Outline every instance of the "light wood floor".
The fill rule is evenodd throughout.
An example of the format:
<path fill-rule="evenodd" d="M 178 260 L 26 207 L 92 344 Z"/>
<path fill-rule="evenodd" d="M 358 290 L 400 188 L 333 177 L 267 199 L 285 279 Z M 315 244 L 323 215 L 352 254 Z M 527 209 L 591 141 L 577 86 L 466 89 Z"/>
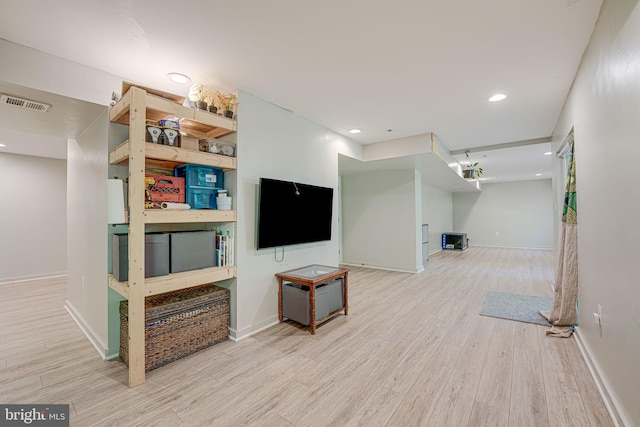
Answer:
<path fill-rule="evenodd" d="M 64 309 L 65 284 L 60 282 L 26 286 L 0 285 L 0 403 L 70 403 L 71 425 L 160 426 L 260 425 L 265 426 L 334 426 L 355 425 L 378 426 L 606 426 L 613 425 L 573 339 L 545 338 L 546 327 L 478 315 L 487 290 L 550 296 L 554 261 L 551 251 L 471 247 L 465 252 L 449 251 L 434 254 L 422 274 L 410 274 L 353 267 L 350 277 L 350 315 L 338 317 L 319 327 L 316 337 L 288 323 L 280 324 L 237 343 L 228 341 L 149 373 L 145 385 L 128 389 L 126 368 L 120 361 L 103 362 Z"/>

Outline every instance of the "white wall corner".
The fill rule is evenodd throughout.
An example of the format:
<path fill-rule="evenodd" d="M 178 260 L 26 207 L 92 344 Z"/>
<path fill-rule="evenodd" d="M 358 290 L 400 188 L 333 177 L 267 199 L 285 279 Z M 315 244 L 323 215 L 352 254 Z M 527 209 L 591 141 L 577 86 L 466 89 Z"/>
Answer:
<path fill-rule="evenodd" d="M 66 300 L 64 306 L 67 311 L 78 326 L 93 346 L 103 360 L 108 360 L 118 356 L 119 348 L 116 352 L 110 349 L 101 341 L 84 319 L 77 311 L 69 300 Z"/>

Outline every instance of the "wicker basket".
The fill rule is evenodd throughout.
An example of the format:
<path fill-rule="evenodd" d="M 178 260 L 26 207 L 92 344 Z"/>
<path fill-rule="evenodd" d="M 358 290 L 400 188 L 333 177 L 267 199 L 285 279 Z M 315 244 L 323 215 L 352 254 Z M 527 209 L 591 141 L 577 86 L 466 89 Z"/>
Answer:
<path fill-rule="evenodd" d="M 145 371 L 147 372 L 217 343 L 226 340 L 228 336 L 229 314 L 229 290 L 209 284 L 193 288 L 147 297 L 145 303 Z M 128 301 L 120 301 L 120 357 L 128 366 Z"/>

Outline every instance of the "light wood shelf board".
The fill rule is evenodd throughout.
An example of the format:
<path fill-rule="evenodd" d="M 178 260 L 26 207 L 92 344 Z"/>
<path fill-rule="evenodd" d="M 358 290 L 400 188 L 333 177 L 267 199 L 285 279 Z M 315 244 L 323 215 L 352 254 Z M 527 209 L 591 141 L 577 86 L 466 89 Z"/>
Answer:
<path fill-rule="evenodd" d="M 123 81 L 121 93 L 126 95 L 131 87 L 136 87 L 145 91 L 149 94 L 152 94 L 164 98 L 171 100 L 180 104 L 184 103 L 185 97 L 167 92 L 161 91 L 156 89 L 143 86 L 129 82 Z"/>
<path fill-rule="evenodd" d="M 150 296 L 172 291 L 190 288 L 196 286 L 206 283 L 213 282 L 218 282 L 223 280 L 230 279 L 236 276 L 236 266 L 229 266 L 227 267 L 214 267 L 171 274 L 167 276 L 162 276 L 145 279 L 145 296 Z"/>
<path fill-rule="evenodd" d="M 198 151 L 184 149 L 163 145 L 149 143 L 145 143 L 146 158 L 176 162 L 181 164 L 188 163 L 217 167 L 225 169 L 236 169 L 237 162 L 235 157 L 231 157 Z"/>
<path fill-rule="evenodd" d="M 145 279 L 144 292 L 144 296 L 146 297 L 172 291 L 190 288 L 196 286 L 206 283 L 230 279 L 236 276 L 236 266 L 226 266 L 224 267 L 214 267 L 171 274 L 164 276 L 153 277 Z M 111 273 L 109 276 L 109 286 L 115 291 L 125 298 L 129 299 L 129 286 L 128 282 L 119 282 Z"/>
<path fill-rule="evenodd" d="M 108 275 L 109 281 L 109 287 L 119 294 L 123 297 L 127 299 L 129 298 L 129 291 L 128 282 L 121 282 L 116 279 L 113 275 L 114 274 L 110 274 Z"/>
<path fill-rule="evenodd" d="M 128 165 L 130 145 L 128 140 L 125 141 L 112 150 L 109 154 L 109 160 L 110 164 L 115 165 Z"/>
<path fill-rule="evenodd" d="M 129 112 L 131 101 L 131 92 L 127 92 L 115 105 L 110 108 L 109 113 L 110 121 L 115 122 L 126 124 L 129 124 Z"/>
<path fill-rule="evenodd" d="M 146 105 L 146 122 L 156 122 L 163 119 L 181 119 L 180 122 L 181 131 L 192 137 L 200 138 L 217 137 L 232 133 L 237 131 L 237 121 L 207 111 L 190 108 L 177 103 L 172 100 L 148 93 L 147 92 L 145 97 Z M 132 89 L 130 90 L 110 109 L 110 121 L 128 125 L 130 122 L 130 106 Z"/>
<path fill-rule="evenodd" d="M 225 222 L 235 222 L 237 216 L 235 210 L 214 210 L 202 209 L 180 210 L 146 209 L 144 213 L 145 219 L 145 223 L 150 224 L 175 223 L 187 223 L 210 222 L 218 223 Z"/>
<path fill-rule="evenodd" d="M 222 168 L 224 170 L 234 170 L 237 166 L 237 158 L 199 151 L 190 150 L 147 142 L 144 144 L 146 160 L 146 166 L 151 168 L 171 170 L 175 167 L 186 163 L 203 165 Z M 130 141 L 127 140 L 112 150 L 109 155 L 110 164 L 123 165 L 128 165 L 130 149 Z"/>

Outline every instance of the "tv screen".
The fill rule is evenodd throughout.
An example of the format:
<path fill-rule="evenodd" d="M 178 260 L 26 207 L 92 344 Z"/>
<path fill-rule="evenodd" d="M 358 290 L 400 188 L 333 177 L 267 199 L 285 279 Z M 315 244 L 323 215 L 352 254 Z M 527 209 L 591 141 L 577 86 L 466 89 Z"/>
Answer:
<path fill-rule="evenodd" d="M 266 178 L 261 178 L 259 186 L 258 222 L 257 249 L 331 240 L 332 213 L 333 201 L 333 189 L 312 185 Z"/>

